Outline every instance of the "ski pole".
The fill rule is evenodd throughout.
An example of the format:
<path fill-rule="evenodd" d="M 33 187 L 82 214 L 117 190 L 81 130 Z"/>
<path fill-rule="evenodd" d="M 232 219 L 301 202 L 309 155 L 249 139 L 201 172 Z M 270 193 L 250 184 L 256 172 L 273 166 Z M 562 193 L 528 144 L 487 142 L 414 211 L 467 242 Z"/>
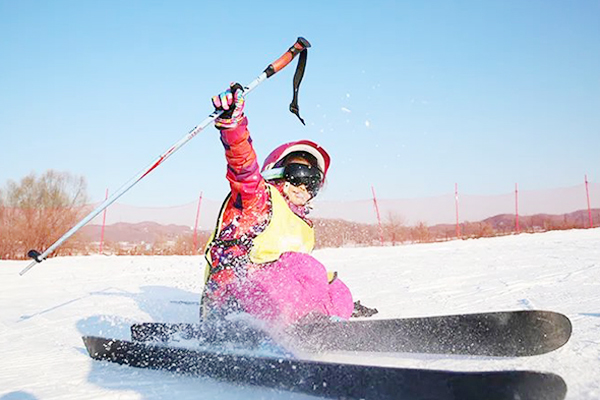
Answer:
<path fill-rule="evenodd" d="M 217 119 L 223 112 L 223 110 L 216 110 L 210 115 L 161 155 L 146 168 L 131 179 L 112 195 L 91 212 L 42 253 L 40 253 L 36 250 L 30 250 L 27 255 L 34 260 L 20 272 L 21 277 L 23 275 L 37 264 L 43 261 L 55 250 L 70 237 L 86 224 L 114 202 L 179 149 Z M 304 52 L 311 45 L 306 39 L 299 37 L 295 43 L 280 57 L 272 63 L 255 79 L 243 88 L 245 94 L 249 93 L 265 80 L 269 78 L 284 68 L 292 61 L 294 57 Z M 295 95 L 298 90 L 295 84 Z"/>

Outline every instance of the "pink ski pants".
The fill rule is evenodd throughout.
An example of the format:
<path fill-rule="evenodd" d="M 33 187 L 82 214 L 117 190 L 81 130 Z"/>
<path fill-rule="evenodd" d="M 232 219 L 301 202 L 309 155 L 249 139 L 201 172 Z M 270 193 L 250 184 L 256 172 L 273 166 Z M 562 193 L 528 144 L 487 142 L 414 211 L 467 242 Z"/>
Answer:
<path fill-rule="evenodd" d="M 338 278 L 329 284 L 325 267 L 313 257 L 307 254 L 290 252 L 282 254 L 278 261 L 249 273 L 248 279 L 234 289 L 232 295 L 237 298 L 244 311 L 263 320 L 273 323 L 287 325 L 295 322 L 308 314 L 315 313 L 349 319 L 354 307 L 351 293 L 347 286 Z"/>

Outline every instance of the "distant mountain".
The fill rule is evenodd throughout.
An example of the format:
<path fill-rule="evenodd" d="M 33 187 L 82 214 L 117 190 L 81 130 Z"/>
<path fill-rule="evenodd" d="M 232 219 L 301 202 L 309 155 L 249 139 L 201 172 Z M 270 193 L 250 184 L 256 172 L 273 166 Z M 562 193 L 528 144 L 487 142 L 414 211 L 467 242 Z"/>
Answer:
<path fill-rule="evenodd" d="M 118 223 L 105 226 L 104 238 L 106 242 L 120 242 L 152 245 L 158 242 L 175 241 L 179 238 L 191 239 L 194 230 L 187 226 L 171 224 L 165 225 L 154 222 L 144 222 L 140 223 Z M 360 244 L 379 244 L 381 234 L 376 223 L 370 224 L 349 221 L 341 219 L 325 219 L 319 218 L 315 221 L 317 247 L 336 247 L 353 243 Z M 519 217 L 520 231 L 532 231 L 579 228 L 587 228 L 589 224 L 588 210 L 580 210 L 560 215 L 540 214 Z M 438 224 L 430 226 L 420 223 L 411 226 L 397 220 L 393 229 L 389 223 L 384 225 L 385 240 L 389 241 L 393 232 L 398 235 L 396 239 L 417 240 L 413 237 L 421 231 L 419 240 L 434 239 L 450 239 L 456 237 L 456 224 Z M 492 236 L 496 234 L 511 233 L 516 231 L 516 219 L 514 214 L 501 214 L 479 221 L 460 223 L 461 234 L 465 237 L 474 236 Z M 92 242 L 100 241 L 102 225 L 86 225 L 80 232 Z M 197 232 L 197 239 L 200 246 L 205 243 L 212 230 L 203 230 Z M 591 210 L 594 226 L 600 225 L 600 208 Z M 413 238 L 409 238 L 411 229 Z"/>
<path fill-rule="evenodd" d="M 519 216 L 519 232 L 534 231 L 557 230 L 580 228 L 589 228 L 589 215 L 588 210 L 579 210 L 574 212 L 556 215 L 543 213 L 525 216 Z M 466 222 L 460 223 L 461 234 L 464 236 L 492 236 L 496 234 L 512 233 L 517 231 L 516 214 L 500 214 L 480 221 Z M 433 235 L 437 237 L 452 237 L 456 236 L 456 224 L 440 224 L 429 227 Z M 592 220 L 595 227 L 600 226 L 600 209 L 590 209 Z"/>
<path fill-rule="evenodd" d="M 574 212 L 557 215 L 547 214 L 537 214 L 529 216 L 520 216 L 519 223 L 521 229 L 526 229 L 529 227 L 535 227 L 547 229 L 565 229 L 589 227 L 589 215 L 588 210 L 579 210 Z M 504 214 L 485 219 L 481 222 L 489 224 L 494 229 L 498 231 L 510 231 L 514 230 L 516 223 L 516 218 L 514 214 Z M 600 221 L 600 209 L 590 209 L 592 218 L 596 226 Z"/>

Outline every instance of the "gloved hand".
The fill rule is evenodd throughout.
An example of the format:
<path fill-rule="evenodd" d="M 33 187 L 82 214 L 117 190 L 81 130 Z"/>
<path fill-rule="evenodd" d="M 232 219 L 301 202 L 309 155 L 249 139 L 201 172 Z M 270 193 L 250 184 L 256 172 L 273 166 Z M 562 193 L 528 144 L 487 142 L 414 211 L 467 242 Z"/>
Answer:
<path fill-rule="evenodd" d="M 216 110 L 225 110 L 215 121 L 215 126 L 219 129 L 231 129 L 237 127 L 244 118 L 244 114 L 243 111 L 245 103 L 245 99 L 243 93 L 243 87 L 238 83 L 231 83 L 230 88 L 218 95 L 212 97 L 212 103 Z"/>

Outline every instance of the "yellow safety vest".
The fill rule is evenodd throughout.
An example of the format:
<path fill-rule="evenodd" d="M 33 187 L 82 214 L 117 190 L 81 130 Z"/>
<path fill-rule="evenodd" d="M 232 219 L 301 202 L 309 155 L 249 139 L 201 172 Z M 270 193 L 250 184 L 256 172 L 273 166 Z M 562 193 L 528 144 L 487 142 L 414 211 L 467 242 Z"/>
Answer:
<path fill-rule="evenodd" d="M 253 239 L 249 255 L 251 263 L 260 264 L 276 261 L 284 252 L 293 252 L 308 253 L 312 252 L 315 242 L 314 230 L 309 224 L 290 209 L 286 201 L 277 188 L 267 184 L 272 206 L 271 218 L 266 228 Z M 217 228 L 207 243 L 205 254 L 208 262 L 211 266 L 210 250 L 214 243 L 214 239 L 218 237 L 220 233 L 225 206 L 229 200 L 229 195 L 224 203 L 219 216 Z"/>
<path fill-rule="evenodd" d="M 304 220 L 293 212 L 288 205 L 286 201 L 277 188 L 267 185 L 270 193 L 272 205 L 272 214 L 271 219 L 265 230 L 258 235 L 253 241 L 253 245 L 249 254 L 250 259 L 253 263 L 260 264 L 275 261 L 285 252 L 311 253 L 315 244 L 315 238 L 314 229 Z"/>

